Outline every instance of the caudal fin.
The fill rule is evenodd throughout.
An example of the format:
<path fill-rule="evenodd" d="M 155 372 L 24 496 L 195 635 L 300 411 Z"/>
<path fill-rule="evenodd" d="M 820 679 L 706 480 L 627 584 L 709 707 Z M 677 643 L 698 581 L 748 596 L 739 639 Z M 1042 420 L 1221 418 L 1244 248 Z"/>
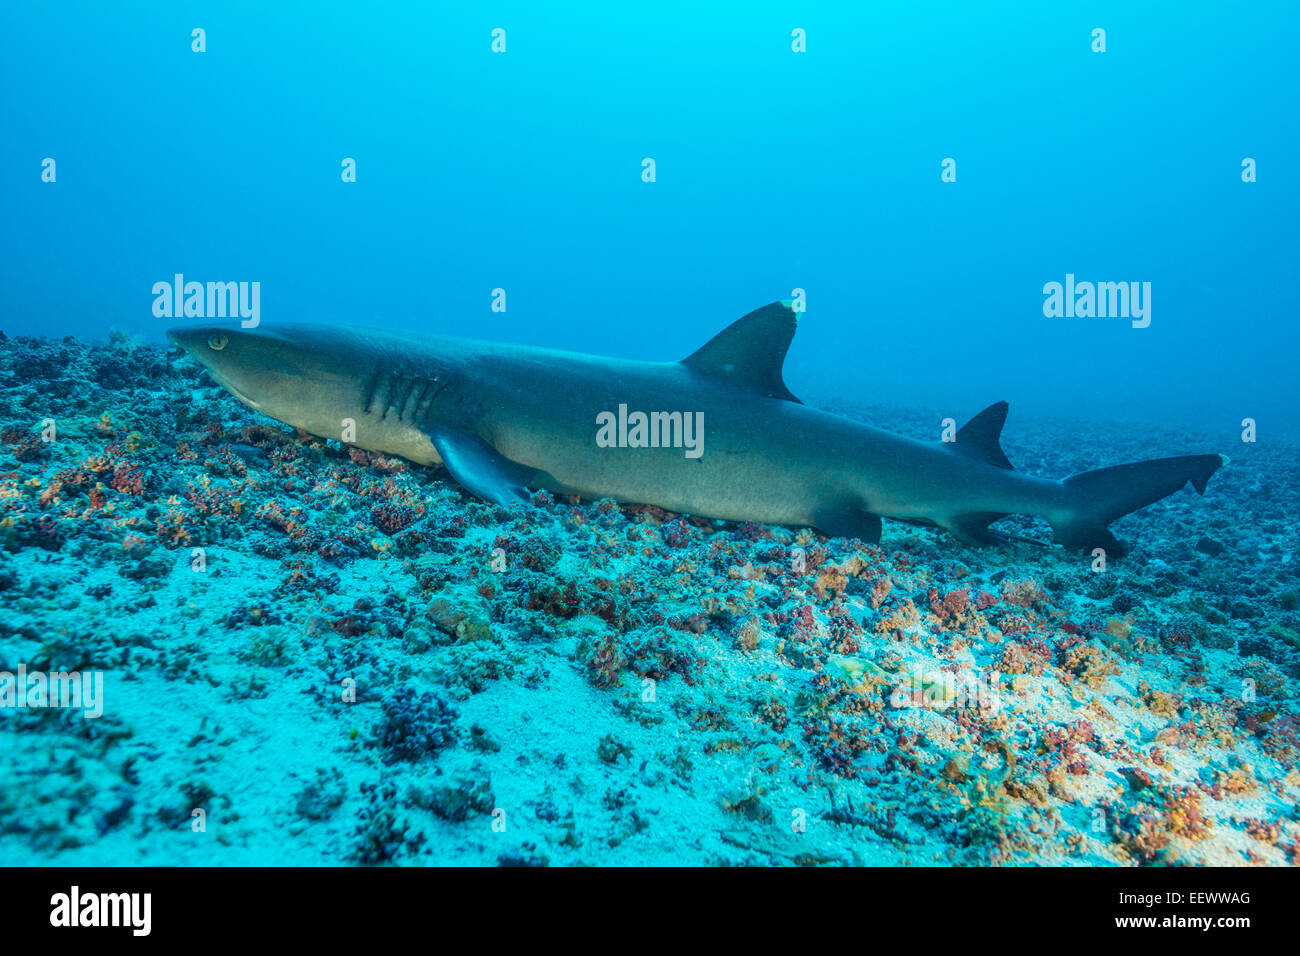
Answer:
<path fill-rule="evenodd" d="M 1226 456 L 1211 454 L 1157 459 L 1089 471 L 1065 479 L 1062 483 L 1073 492 L 1076 502 L 1069 515 L 1051 521 L 1055 540 L 1067 547 L 1088 549 L 1103 548 L 1112 556 L 1124 554 L 1127 550 L 1106 527 L 1118 518 L 1155 502 L 1179 490 L 1190 481 L 1199 493 L 1203 493 L 1210 478 L 1227 460 Z"/>

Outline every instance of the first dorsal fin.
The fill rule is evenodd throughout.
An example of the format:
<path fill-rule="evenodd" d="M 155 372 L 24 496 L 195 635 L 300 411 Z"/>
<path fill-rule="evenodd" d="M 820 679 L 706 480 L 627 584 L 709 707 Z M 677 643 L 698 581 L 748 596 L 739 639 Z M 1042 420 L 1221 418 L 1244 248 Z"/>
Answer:
<path fill-rule="evenodd" d="M 1014 466 L 1008 460 L 999 443 L 1000 434 L 1006 419 L 1009 407 L 1007 402 L 1002 401 L 989 406 L 973 418 L 957 432 L 953 450 L 1007 470 L 1014 470 Z"/>
<path fill-rule="evenodd" d="M 695 371 L 715 376 L 739 387 L 753 390 L 767 397 L 800 403 L 787 388 L 782 377 L 783 362 L 797 325 L 797 317 L 790 300 L 765 305 L 735 321 L 680 363 Z"/>

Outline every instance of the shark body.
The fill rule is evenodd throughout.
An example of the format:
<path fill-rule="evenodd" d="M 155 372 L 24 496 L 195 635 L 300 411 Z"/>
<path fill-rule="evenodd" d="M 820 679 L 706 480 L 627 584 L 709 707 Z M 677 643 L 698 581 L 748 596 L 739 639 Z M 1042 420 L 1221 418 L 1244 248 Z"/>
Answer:
<path fill-rule="evenodd" d="M 815 528 L 828 535 L 879 541 L 882 517 L 939 526 L 968 544 L 1003 541 L 987 525 L 1009 514 L 1041 514 L 1051 524 L 1057 541 L 1071 547 L 1101 547 L 1116 555 L 1126 549 L 1106 528 L 1110 521 L 1173 493 L 1190 481 L 1199 492 L 1225 459 L 1216 454 L 1166 458 L 1091 471 L 1060 481 L 1015 472 L 997 442 L 1008 408 L 1000 402 L 979 413 L 948 442 L 922 442 L 807 407 L 787 390 L 780 371 L 798 319 L 788 303 L 773 303 L 741 318 L 681 362 L 644 362 L 448 337 L 307 325 L 252 331 L 205 327 L 171 329 L 167 336 L 206 366 L 213 378 L 248 406 L 320 437 L 349 438 L 356 446 L 423 464 L 443 464 L 458 482 L 482 498 L 498 502 L 526 501 L 529 488 L 643 504 L 715 518 Z M 664 429 L 661 447 L 604 447 L 597 439 L 601 424 L 621 408 L 692 416 L 703 424 L 702 455 L 689 458 Z"/>

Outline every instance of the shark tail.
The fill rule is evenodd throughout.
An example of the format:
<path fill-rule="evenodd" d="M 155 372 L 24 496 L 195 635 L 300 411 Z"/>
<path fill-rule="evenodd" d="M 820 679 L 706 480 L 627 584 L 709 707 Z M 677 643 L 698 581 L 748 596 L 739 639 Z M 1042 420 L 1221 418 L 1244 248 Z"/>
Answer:
<path fill-rule="evenodd" d="M 1121 556 L 1129 550 L 1106 527 L 1116 519 L 1153 503 L 1181 489 L 1190 481 L 1197 492 L 1203 494 L 1210 477 L 1229 459 L 1217 454 L 1155 459 L 1084 472 L 1063 480 L 1062 484 L 1072 492 L 1075 502 L 1065 515 L 1049 519 L 1057 542 L 1069 548 L 1091 549 L 1102 548 L 1111 556 Z"/>

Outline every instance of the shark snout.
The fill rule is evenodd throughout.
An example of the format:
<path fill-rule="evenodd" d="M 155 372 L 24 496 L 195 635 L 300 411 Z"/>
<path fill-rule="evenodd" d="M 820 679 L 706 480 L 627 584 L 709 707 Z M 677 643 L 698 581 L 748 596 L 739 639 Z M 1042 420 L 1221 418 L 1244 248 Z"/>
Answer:
<path fill-rule="evenodd" d="M 167 330 L 165 334 L 168 340 L 174 345 L 202 360 L 206 339 L 217 330 L 204 327 L 174 327 Z"/>

